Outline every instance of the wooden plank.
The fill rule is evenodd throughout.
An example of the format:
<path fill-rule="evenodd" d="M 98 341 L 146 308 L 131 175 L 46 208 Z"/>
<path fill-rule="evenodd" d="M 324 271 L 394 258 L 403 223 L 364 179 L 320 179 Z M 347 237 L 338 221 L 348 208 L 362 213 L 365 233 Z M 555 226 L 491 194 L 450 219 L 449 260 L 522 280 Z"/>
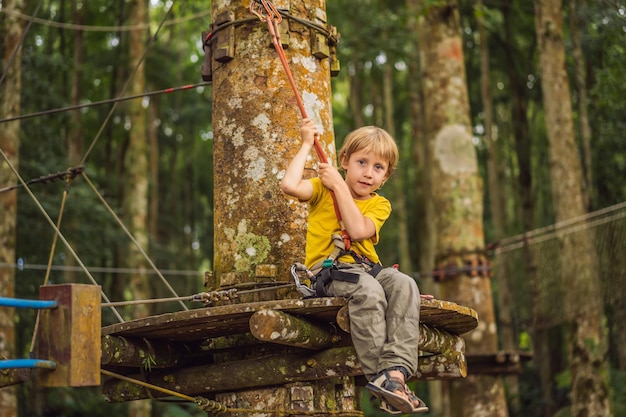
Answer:
<path fill-rule="evenodd" d="M 137 339 L 106 335 L 101 338 L 102 353 L 101 362 L 101 366 L 116 367 L 135 367 L 143 369 L 176 367 L 188 359 L 198 356 L 201 352 L 199 346 L 180 343 L 170 343 L 158 341 L 158 343 L 152 343 L 146 339 Z"/>
<path fill-rule="evenodd" d="M 470 331 L 477 327 L 478 323 L 478 315 L 476 311 L 468 307 L 458 305 L 458 304 L 448 301 L 432 299 L 433 300 L 422 300 L 420 311 L 420 322 L 427 324 L 454 334 L 461 335 Z"/>
<path fill-rule="evenodd" d="M 102 329 L 102 335 L 130 336 L 173 341 L 194 341 L 249 332 L 249 318 L 256 312 L 263 309 L 280 310 L 297 316 L 312 317 L 321 321 L 335 322 L 337 313 L 342 306 L 346 305 L 346 300 L 342 298 L 329 297 L 325 298 L 274 300 L 269 301 L 211 307 L 164 314 L 107 326 Z M 473 310 L 450 302 L 438 300 L 422 300 L 420 322 L 456 334 L 461 334 L 471 330 L 477 326 L 477 313 Z"/>

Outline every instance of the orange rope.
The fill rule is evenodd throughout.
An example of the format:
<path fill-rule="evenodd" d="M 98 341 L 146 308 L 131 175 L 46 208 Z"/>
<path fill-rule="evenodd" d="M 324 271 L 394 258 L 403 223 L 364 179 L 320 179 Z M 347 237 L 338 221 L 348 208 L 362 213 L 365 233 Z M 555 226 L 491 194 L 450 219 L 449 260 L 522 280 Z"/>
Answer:
<path fill-rule="evenodd" d="M 304 104 L 297 88 L 291 71 L 286 58 L 280 37 L 279 24 L 283 21 L 279 11 L 270 1 L 264 0 L 252 0 L 249 10 L 261 20 L 267 23 L 273 45 L 281 61 L 295 96 L 297 104 L 303 119 L 308 117 Z M 335 213 L 342 231 L 342 236 L 346 250 L 349 250 L 351 246 L 351 239 L 345 228 L 334 193 L 331 189 L 331 194 L 333 202 Z M 325 154 L 317 137 L 314 137 L 314 147 L 319 160 L 323 163 L 328 163 L 328 159 Z M 255 5 L 264 7 L 260 12 L 256 10 Z"/>

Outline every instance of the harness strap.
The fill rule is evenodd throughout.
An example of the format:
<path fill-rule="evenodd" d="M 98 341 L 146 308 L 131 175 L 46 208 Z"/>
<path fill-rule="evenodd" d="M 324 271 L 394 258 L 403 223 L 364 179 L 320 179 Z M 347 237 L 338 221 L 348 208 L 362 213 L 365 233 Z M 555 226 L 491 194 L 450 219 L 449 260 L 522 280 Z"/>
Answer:
<path fill-rule="evenodd" d="M 382 271 L 383 267 L 381 264 L 375 264 L 369 272 L 369 274 L 375 277 Z"/>
<path fill-rule="evenodd" d="M 326 290 L 328 283 L 332 280 L 342 281 L 346 282 L 357 283 L 359 279 L 359 275 L 358 274 L 341 271 L 334 266 L 330 268 L 325 268 L 316 276 L 315 285 L 315 291 L 317 297 L 324 297 L 329 296 Z"/>

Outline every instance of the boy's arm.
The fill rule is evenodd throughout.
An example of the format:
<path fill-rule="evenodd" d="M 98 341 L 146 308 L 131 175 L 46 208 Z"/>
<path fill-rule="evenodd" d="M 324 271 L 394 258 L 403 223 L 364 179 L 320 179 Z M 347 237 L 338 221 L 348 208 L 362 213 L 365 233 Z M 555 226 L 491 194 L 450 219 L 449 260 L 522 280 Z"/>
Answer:
<path fill-rule="evenodd" d="M 313 146 L 313 142 L 315 137 L 318 133 L 317 129 L 311 120 L 307 118 L 302 120 L 301 128 L 302 144 L 300 148 L 294 157 L 290 162 L 283 178 L 280 183 L 280 187 L 282 191 L 291 196 L 303 201 L 309 200 L 312 196 L 313 192 L 313 188 L 309 180 L 303 180 L 303 176 L 306 160 Z"/>

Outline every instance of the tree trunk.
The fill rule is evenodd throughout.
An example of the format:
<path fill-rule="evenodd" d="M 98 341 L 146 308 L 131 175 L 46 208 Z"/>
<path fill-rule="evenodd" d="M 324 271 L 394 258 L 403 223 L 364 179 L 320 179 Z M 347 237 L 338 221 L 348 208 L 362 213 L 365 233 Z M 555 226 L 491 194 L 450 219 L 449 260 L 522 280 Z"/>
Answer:
<path fill-rule="evenodd" d="M 608 367 L 606 357 L 606 338 L 603 327 L 602 298 L 593 258 L 592 236 L 586 235 L 581 237 L 582 233 L 560 236 L 561 252 L 560 267 L 565 293 L 566 318 L 568 322 L 569 362 L 571 378 L 572 417 L 601 416 L 612 416 L 608 393 Z M 535 0 L 535 21 L 539 48 L 541 69 L 541 81 L 549 146 L 550 172 L 554 208 L 557 222 L 564 221 L 585 214 L 584 187 L 581 164 L 575 140 L 569 87 L 565 65 L 561 0 Z"/>
<path fill-rule="evenodd" d="M 591 138 L 592 133 L 589 119 L 586 76 L 586 65 L 584 56 L 582 50 L 579 28 L 584 25 L 581 15 L 578 11 L 578 4 L 577 0 L 570 0 L 570 9 L 569 11 L 573 61 L 575 69 L 575 74 L 576 84 L 578 88 L 578 104 L 579 118 L 578 122 L 581 134 L 581 139 L 583 152 L 585 187 L 586 208 L 590 211 L 593 195 L 593 188 Z"/>
<path fill-rule="evenodd" d="M 494 124 L 492 95 L 491 90 L 491 76 L 489 62 L 489 55 L 488 36 L 484 20 L 484 5 L 482 0 L 477 0 L 477 21 L 480 43 L 481 93 L 484 117 L 484 138 L 488 153 L 488 174 L 489 200 L 494 233 L 493 238 L 496 242 L 506 236 L 506 204 L 500 174 L 500 154 L 496 134 L 497 130 Z M 499 312 L 498 323 L 501 349 L 512 350 L 517 349 L 517 337 L 513 324 L 513 320 L 511 311 L 514 305 L 509 283 L 509 269 L 506 263 L 500 265 L 495 265 L 493 276 L 497 286 Z M 516 374 L 504 378 L 512 411 L 516 415 L 520 408 L 519 391 L 519 382 Z"/>
<path fill-rule="evenodd" d="M 4 80 L 0 81 L 0 118 L 19 115 L 21 111 L 20 95 L 21 91 L 21 48 L 19 44 L 23 31 L 23 20 L 5 14 L 0 20 L 0 37 L 2 41 L 0 67 Z M 0 193 L 0 211 L 2 215 L 0 219 L 0 263 L 15 264 L 15 255 L 17 212 L 17 190 Z M 19 141 L 20 121 L 14 121 L 0 124 L 0 148 L 8 161 L 0 160 L 0 187 L 15 183 L 17 179 L 9 165 L 13 166 L 16 171 L 19 167 Z M 14 321 L 15 309 L 3 307 L 0 311 L 0 357 L 14 359 L 16 354 Z M 15 387 L 0 388 L 0 417 L 11 417 L 17 415 L 17 400 Z M 5 297 L 15 297 L 15 270 L 11 268 L 0 268 L 0 294 Z M 9 0 L 3 2 L 3 7 L 18 12 L 23 11 L 23 0 Z"/>
<path fill-rule="evenodd" d="M 124 196 L 124 207 L 125 221 L 131 233 L 145 251 L 148 247 L 148 181 L 149 177 L 146 122 L 147 116 L 140 100 L 135 100 L 128 103 L 128 119 L 130 123 L 129 140 L 129 145 L 126 151 L 124 160 L 126 173 Z M 136 95 L 145 93 L 145 79 L 143 63 L 139 64 L 145 49 L 145 33 L 143 29 L 131 31 L 129 41 L 130 55 L 129 68 L 130 72 L 137 70 L 130 84 L 129 94 Z M 134 299 L 149 299 L 151 293 L 147 273 L 137 272 L 131 275 L 130 287 Z M 146 21 L 146 4 L 144 0 L 135 0 L 130 3 L 129 21 L 137 23 Z M 130 244 L 127 259 L 128 266 L 135 269 L 141 269 L 146 267 L 146 261 L 139 250 L 134 244 Z M 137 318 L 145 317 L 151 314 L 147 304 L 134 305 L 132 317 Z"/>
<path fill-rule="evenodd" d="M 459 16 L 456 1 L 446 6 L 429 8 L 427 13 L 420 20 L 420 47 L 423 58 L 423 79 L 427 128 L 432 166 L 433 184 L 438 188 L 431 196 L 435 207 L 435 220 L 437 235 L 437 258 L 440 266 L 478 264 L 484 260 L 484 237 L 482 219 L 482 186 L 479 175 L 477 158 L 472 139 Z M 483 273 L 476 277 L 466 272 L 457 275 L 444 277 L 441 283 L 441 297 L 476 310 L 480 319 L 478 327 L 466 337 L 468 357 L 473 353 L 494 353 L 498 347 L 495 317 L 491 292 L 491 283 Z M 469 374 L 465 380 L 452 381 L 451 394 L 452 415 L 483 417 L 508 415 L 502 379 L 498 377 Z"/>
<path fill-rule="evenodd" d="M 412 143 L 411 150 L 411 160 L 414 166 L 416 181 L 416 194 L 415 213 L 411 213 L 416 219 L 415 237 L 418 241 L 417 248 L 417 265 L 420 271 L 433 271 L 433 262 L 435 258 L 432 221 L 433 215 L 432 201 L 430 197 L 430 156 L 428 150 L 428 142 L 425 137 L 425 122 L 423 105 L 424 99 L 419 76 L 410 76 L 408 80 L 411 132 Z M 408 74 L 420 74 L 420 66 L 418 32 L 419 0 L 407 0 L 407 7 L 409 16 L 407 30 L 412 34 L 408 40 L 413 44 L 409 49 Z"/>
<path fill-rule="evenodd" d="M 215 274 L 211 287 L 216 288 L 238 283 L 264 280 L 290 281 L 290 265 L 304 259 L 307 206 L 285 196 L 278 186 L 287 164 L 299 147 L 300 137 L 298 128 L 301 115 L 285 70 L 271 42 L 267 24 L 258 20 L 244 25 L 233 25 L 217 33 L 213 48 L 213 119 L 214 145 L 215 221 Z M 321 145 L 330 163 L 336 163 L 330 96 L 330 68 L 328 58 L 320 59 L 312 55 L 311 30 L 285 17 L 280 25 L 282 43 L 288 45 L 285 55 L 307 114 L 316 123 L 321 134 Z M 300 1 L 291 0 L 289 13 L 325 26 L 325 0 Z M 214 21 L 218 24 L 253 17 L 248 8 L 221 0 L 212 2 Z M 313 176 L 317 158 L 312 154 L 308 166 Z M 276 8 L 284 7 L 287 2 L 275 2 Z M 256 275 L 270 270 L 270 276 Z"/>
<path fill-rule="evenodd" d="M 128 119 L 130 123 L 129 144 L 124 160 L 126 173 L 126 177 L 124 183 L 125 223 L 141 248 L 148 250 L 149 243 L 148 234 L 149 169 L 148 161 L 146 113 L 140 100 L 135 100 L 128 103 Z M 129 32 L 129 74 L 136 70 L 129 89 L 129 95 L 137 95 L 145 92 L 145 78 L 144 65 L 141 61 L 146 45 L 146 29 L 138 29 Z M 152 291 L 150 286 L 149 275 L 144 272 L 148 266 L 145 258 L 135 244 L 130 242 L 126 262 L 128 267 L 138 270 L 130 275 L 130 287 L 132 296 L 134 300 L 150 299 Z M 136 24 L 147 22 L 147 4 L 145 0 L 134 0 L 129 3 L 129 22 Z M 151 401 L 132 402 L 129 408 L 129 416 L 134 417 L 149 417 L 151 413 Z M 150 316 L 150 309 L 148 304 L 137 304 L 132 307 L 132 318 L 138 318 Z"/>

